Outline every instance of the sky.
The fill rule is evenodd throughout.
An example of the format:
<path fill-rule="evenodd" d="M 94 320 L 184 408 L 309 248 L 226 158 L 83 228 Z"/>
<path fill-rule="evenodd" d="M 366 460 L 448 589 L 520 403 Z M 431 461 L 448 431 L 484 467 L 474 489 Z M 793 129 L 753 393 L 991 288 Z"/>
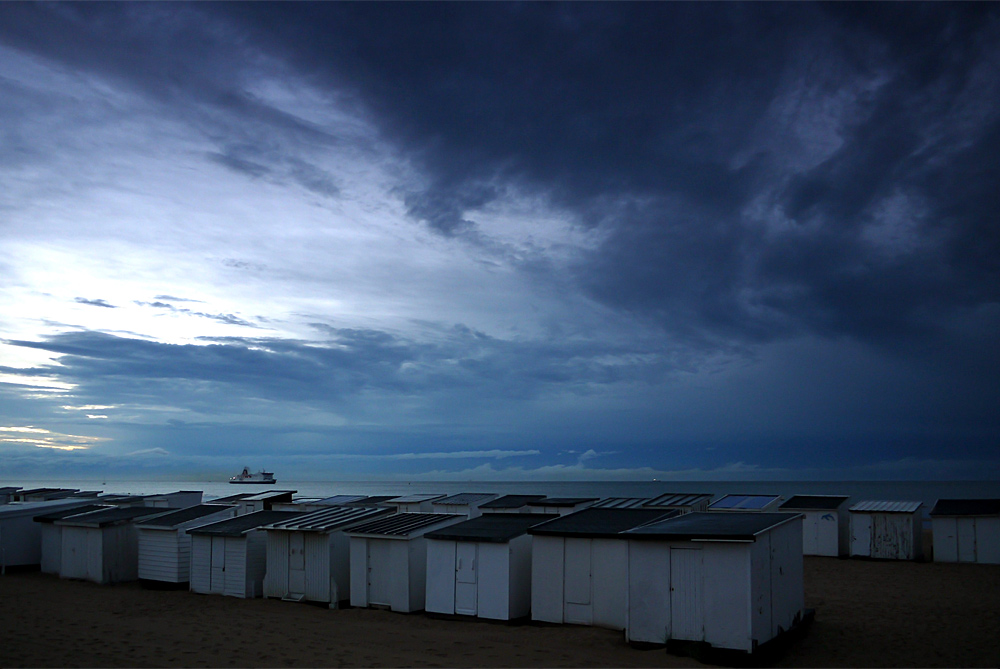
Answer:
<path fill-rule="evenodd" d="M 0 9 L 0 477 L 230 476 L 245 466 L 276 472 L 280 480 L 1000 479 L 1000 7 L 993 3 L 189 3 L 4 3 Z"/>

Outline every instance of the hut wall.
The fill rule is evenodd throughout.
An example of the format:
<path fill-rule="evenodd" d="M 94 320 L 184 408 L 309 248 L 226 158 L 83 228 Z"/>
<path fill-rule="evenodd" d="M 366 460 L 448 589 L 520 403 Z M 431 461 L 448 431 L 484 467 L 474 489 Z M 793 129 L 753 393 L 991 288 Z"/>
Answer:
<path fill-rule="evenodd" d="M 976 517 L 975 522 L 976 552 L 976 561 L 980 563 L 995 564 L 1000 564 L 1000 517 Z"/>
<path fill-rule="evenodd" d="M 394 541 L 394 564 L 399 565 L 399 575 L 405 575 L 406 584 L 400 583 L 398 591 L 399 595 L 398 606 L 393 607 L 393 611 L 408 612 L 423 610 L 425 600 L 427 540 L 422 537 L 418 537 L 403 541 Z"/>
<path fill-rule="evenodd" d="M 190 591 L 200 593 L 209 593 L 211 586 L 211 557 L 212 537 L 204 535 L 191 535 Z"/>
<path fill-rule="evenodd" d="M 592 539 L 591 588 L 593 605 L 592 624 L 617 630 L 623 630 L 627 623 L 628 599 L 628 544 L 626 540 L 612 539 Z"/>
<path fill-rule="evenodd" d="M 305 589 L 305 598 L 310 601 L 331 603 L 331 538 L 329 534 L 313 532 L 304 532 L 303 542 L 304 554 Z"/>
<path fill-rule="evenodd" d="M 457 542 L 449 540 L 432 540 L 427 540 L 427 565 L 425 599 L 425 611 L 450 615 L 455 613 L 456 559 Z"/>
<path fill-rule="evenodd" d="M 531 585 L 531 620 L 556 623 L 563 623 L 564 579 L 563 569 L 564 561 L 564 547 L 562 537 L 533 535 Z"/>
<path fill-rule="evenodd" d="M 511 566 L 511 551 L 508 543 L 478 543 L 477 548 L 477 616 L 484 618 L 498 620 L 510 620 Z"/>
<path fill-rule="evenodd" d="M 921 520 L 917 513 L 865 513 L 853 512 L 851 516 L 851 555 L 886 559 L 909 560 L 919 559 L 922 555 L 921 544 Z"/>
<path fill-rule="evenodd" d="M 29 514 L 5 514 L 0 520 L 0 565 L 6 566 L 39 564 L 41 560 L 41 523 L 33 522 L 33 516 Z M 40 515 L 48 509 L 41 509 L 35 512 Z"/>
<path fill-rule="evenodd" d="M 123 523 L 117 525 L 101 528 L 100 532 L 103 545 L 103 555 L 102 568 L 99 573 L 93 573 L 89 578 L 99 583 L 113 583 L 137 580 L 138 576 L 138 542 L 136 528 L 132 523 Z"/>
<path fill-rule="evenodd" d="M 664 644 L 668 639 L 668 631 L 670 624 L 670 574 L 669 570 L 670 548 L 666 542 L 642 541 L 629 541 L 629 622 L 626 632 L 626 640 L 631 641 Z"/>
<path fill-rule="evenodd" d="M 515 619 L 529 616 L 531 608 L 532 548 L 533 544 L 531 535 L 523 535 L 514 539 L 509 543 L 510 565 L 508 590 L 509 594 L 509 602 L 508 619 Z"/>
<path fill-rule="evenodd" d="M 991 564 L 1000 564 L 1000 517 L 955 517 L 943 516 L 932 518 L 933 550 L 934 560 L 938 562 L 975 562 Z"/>
<path fill-rule="evenodd" d="M 138 530 L 138 578 L 173 583 L 181 583 L 189 581 L 190 565 L 190 536 L 185 534 L 186 538 L 182 547 L 177 529 L 151 529 L 143 528 Z"/>
<path fill-rule="evenodd" d="M 50 574 L 58 574 L 60 568 L 62 544 L 62 527 L 58 526 L 53 523 L 44 523 L 41 528 L 41 550 L 40 563 L 42 572 Z"/>
<path fill-rule="evenodd" d="M 262 593 L 264 597 L 284 598 L 288 593 L 289 539 L 291 532 L 283 530 L 266 530 L 267 569 L 262 586 Z"/>
<path fill-rule="evenodd" d="M 365 607 L 369 606 L 368 597 L 368 539 L 363 537 L 349 537 L 350 585 L 350 605 L 354 607 Z"/>
<path fill-rule="evenodd" d="M 65 526 L 62 532 L 62 554 L 59 573 L 62 578 L 81 579 L 87 579 L 90 573 L 101 573 L 103 545 L 100 529 L 96 528 Z"/>
<path fill-rule="evenodd" d="M 266 572 L 266 533 L 262 531 L 253 531 L 244 536 L 243 542 L 245 563 L 244 598 L 255 598 L 261 596 L 263 579 Z M 227 552 L 229 547 L 227 544 Z"/>

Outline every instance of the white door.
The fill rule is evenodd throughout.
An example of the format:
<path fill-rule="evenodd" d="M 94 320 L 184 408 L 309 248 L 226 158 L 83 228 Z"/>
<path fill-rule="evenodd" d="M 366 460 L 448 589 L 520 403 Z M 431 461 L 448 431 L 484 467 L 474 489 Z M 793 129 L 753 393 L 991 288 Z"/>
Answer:
<path fill-rule="evenodd" d="M 289 535 L 289 554 L 288 595 L 291 597 L 299 597 L 304 596 L 305 590 L 305 557 L 304 536 L 304 532 L 291 532 Z"/>
<path fill-rule="evenodd" d="M 477 576 L 478 568 L 478 544 L 470 542 L 456 542 L 456 574 L 455 597 L 455 613 L 469 615 L 477 615 L 478 580 Z"/>
<path fill-rule="evenodd" d="M 957 538 L 958 562 L 975 562 L 977 558 L 976 533 L 976 526 L 974 518 L 957 518 Z"/>
<path fill-rule="evenodd" d="M 566 538 L 565 542 L 564 561 L 564 591 L 565 595 L 564 614 L 564 622 L 591 625 L 593 620 L 592 605 L 592 539 L 576 539 Z"/>
<path fill-rule="evenodd" d="M 390 606 L 391 602 L 390 544 L 388 540 L 367 539 L 368 569 L 368 596 L 367 600 L 369 605 Z"/>
<path fill-rule="evenodd" d="M 226 537 L 220 536 L 211 536 L 211 570 L 210 593 L 225 593 Z"/>
<path fill-rule="evenodd" d="M 670 627 L 667 638 L 674 639 L 700 641 L 704 640 L 703 572 L 702 550 L 698 549 L 678 548 L 670 548 Z"/>
<path fill-rule="evenodd" d="M 872 530 L 871 515 L 863 513 L 853 513 L 850 521 L 851 535 L 851 555 L 866 556 L 871 556 Z"/>

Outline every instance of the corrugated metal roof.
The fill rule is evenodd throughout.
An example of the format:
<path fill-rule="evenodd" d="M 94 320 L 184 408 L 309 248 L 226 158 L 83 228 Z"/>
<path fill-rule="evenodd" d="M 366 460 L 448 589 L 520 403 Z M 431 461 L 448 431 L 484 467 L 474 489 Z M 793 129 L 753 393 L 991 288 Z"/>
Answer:
<path fill-rule="evenodd" d="M 252 494 L 242 500 L 243 501 L 250 501 L 273 500 L 277 498 L 287 497 L 291 501 L 291 496 L 297 492 L 296 490 L 273 490 L 271 491 L 261 492 Z"/>
<path fill-rule="evenodd" d="M 635 508 L 644 506 L 649 498 L 634 498 L 612 497 L 599 500 L 587 508 Z"/>
<path fill-rule="evenodd" d="M 170 511 L 169 509 L 148 507 L 111 507 L 75 515 L 55 521 L 56 524 L 63 525 L 94 527 L 103 527 L 134 520 L 143 516 L 148 516 L 162 514 Z"/>
<path fill-rule="evenodd" d="M 560 517 L 555 514 L 520 514 L 507 513 L 503 514 L 488 514 L 437 530 L 423 535 L 429 539 L 499 543 L 505 543 L 519 536 L 526 534 L 530 527 Z"/>
<path fill-rule="evenodd" d="M 230 507 L 222 505 L 203 504 L 175 510 L 153 518 L 145 518 L 136 522 L 136 526 L 150 527 L 154 526 L 159 527 L 175 527 L 184 523 L 200 518 L 225 511 L 229 508 L 231 513 L 233 513 Z"/>
<path fill-rule="evenodd" d="M 360 500 L 364 500 L 366 496 L 362 495 L 336 495 L 318 499 L 315 503 L 331 506 L 338 506 L 346 503 L 355 502 Z"/>
<path fill-rule="evenodd" d="M 635 528 L 624 532 L 624 536 L 635 539 L 706 540 L 753 541 L 756 535 L 802 516 L 801 514 L 777 512 L 751 513 L 725 513 L 697 512 L 677 516 L 669 519 Z"/>
<path fill-rule="evenodd" d="M 524 507 L 530 502 L 539 500 L 544 498 L 544 495 L 505 495 L 498 498 L 480 505 L 481 509 L 493 508 L 496 509 L 512 509 Z"/>
<path fill-rule="evenodd" d="M 778 507 L 782 509 L 828 510 L 836 510 L 850 498 L 846 496 L 818 495 L 794 495 Z"/>
<path fill-rule="evenodd" d="M 618 535 L 626 530 L 679 514 L 677 510 L 628 508 L 624 509 L 589 507 L 560 517 L 529 529 L 530 534 L 537 535 L 609 537 Z"/>
<path fill-rule="evenodd" d="M 290 511 L 262 510 L 187 530 L 187 534 L 199 534 L 217 536 L 230 536 L 237 537 L 270 524 L 285 521 L 306 515 L 300 512 Z"/>
<path fill-rule="evenodd" d="M 231 504 L 252 496 L 255 493 L 239 493 L 206 501 L 206 503 L 219 504 Z"/>
<path fill-rule="evenodd" d="M 591 502 L 596 502 L 599 498 L 594 497 L 588 498 L 555 497 L 545 497 L 541 499 L 527 502 L 527 506 L 538 506 L 569 507 Z"/>
<path fill-rule="evenodd" d="M 393 504 L 403 504 L 420 503 L 428 501 L 437 500 L 445 497 L 444 494 L 420 493 L 396 497 L 395 497 L 388 501 Z"/>
<path fill-rule="evenodd" d="M 420 531 L 429 529 L 446 522 L 459 522 L 465 519 L 465 515 L 455 514 L 429 513 L 397 513 L 392 515 L 353 527 L 348 530 L 348 534 L 382 535 L 380 536 L 405 537 Z"/>
<path fill-rule="evenodd" d="M 676 493 L 665 493 L 646 502 L 644 506 L 649 507 L 659 507 L 657 508 L 690 506 L 711 499 L 712 495 L 708 494 Z"/>
<path fill-rule="evenodd" d="M 396 497 L 391 495 L 373 495 L 375 496 L 362 497 L 361 499 L 354 502 L 348 502 L 347 505 L 358 505 L 371 506 L 380 505 L 396 499 Z"/>
<path fill-rule="evenodd" d="M 103 509 L 109 508 L 108 506 L 99 504 L 90 504 L 86 505 L 66 508 L 33 517 L 33 521 L 48 524 L 54 523 L 56 520 L 60 520 L 71 516 Z"/>
<path fill-rule="evenodd" d="M 302 514 L 298 517 L 269 524 L 262 529 L 268 530 L 307 531 L 326 532 L 347 527 L 391 513 L 391 509 L 385 508 L 350 506 L 334 506 L 308 513 Z"/>
<path fill-rule="evenodd" d="M 767 495 L 729 494 L 719 499 L 709 505 L 709 509 L 762 509 L 779 499 L 780 495 Z"/>
<path fill-rule="evenodd" d="M 461 493 L 446 497 L 442 499 L 434 501 L 433 504 L 438 505 L 460 506 L 471 505 L 477 505 L 492 500 L 498 496 L 494 493 Z"/>
<path fill-rule="evenodd" d="M 876 500 L 864 500 L 853 505 L 848 509 L 852 512 L 870 512 L 893 513 L 914 513 L 922 506 L 922 502 L 914 501 Z"/>
<path fill-rule="evenodd" d="M 1000 499 L 939 499 L 931 511 L 930 516 L 987 516 L 1000 515 Z"/>

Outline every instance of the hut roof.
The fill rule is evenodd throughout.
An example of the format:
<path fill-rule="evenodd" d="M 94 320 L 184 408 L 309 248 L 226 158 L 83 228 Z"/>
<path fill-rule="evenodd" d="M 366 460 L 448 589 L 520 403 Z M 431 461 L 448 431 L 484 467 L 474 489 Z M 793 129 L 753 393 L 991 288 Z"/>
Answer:
<path fill-rule="evenodd" d="M 452 525 L 442 529 L 432 531 L 424 536 L 431 539 L 496 543 L 506 543 L 519 536 L 526 534 L 530 527 L 560 517 L 555 514 L 487 514 L 482 516 Z"/>
<path fill-rule="evenodd" d="M 616 536 L 627 530 L 676 515 L 677 510 L 625 508 L 625 509 L 588 507 L 577 512 L 565 515 L 529 529 L 529 533 L 533 535 L 607 537 Z"/>
<path fill-rule="evenodd" d="M 611 497 L 597 501 L 588 508 L 636 508 L 644 506 L 649 498 L 637 498 L 615 497 Z"/>
<path fill-rule="evenodd" d="M 360 501 L 365 499 L 365 495 L 352 495 L 340 494 L 318 499 L 315 503 L 330 506 L 338 506 L 347 503 Z"/>
<path fill-rule="evenodd" d="M 97 510 L 110 508 L 108 506 L 100 504 L 89 504 L 87 505 L 65 508 L 39 515 L 33 517 L 33 521 L 48 524 L 54 523 L 57 520 L 61 520 L 70 516 L 91 512 Z"/>
<path fill-rule="evenodd" d="M 252 496 L 256 493 L 239 493 L 219 498 L 208 500 L 206 500 L 206 503 L 217 504 L 232 504 Z"/>
<path fill-rule="evenodd" d="M 135 520 L 142 517 L 167 513 L 169 509 L 148 507 L 106 507 L 102 509 L 82 514 L 72 515 L 54 522 L 59 525 L 65 525 L 102 528 Z"/>
<path fill-rule="evenodd" d="M 474 505 L 478 503 L 484 503 L 497 497 L 496 493 L 460 493 L 433 501 L 434 505 L 452 505 L 456 506 L 463 505 Z"/>
<path fill-rule="evenodd" d="M 423 493 L 418 493 L 409 495 L 394 497 L 389 501 L 393 504 L 402 504 L 419 503 L 441 499 L 447 496 L 443 494 Z"/>
<path fill-rule="evenodd" d="M 939 499 L 931 511 L 930 516 L 989 516 L 1000 515 L 1000 499 Z"/>
<path fill-rule="evenodd" d="M 887 501 L 877 500 L 864 500 L 853 505 L 848 509 L 852 512 L 885 513 L 915 513 L 923 504 L 917 501 L 899 501 L 891 500 Z"/>
<path fill-rule="evenodd" d="M 428 513 L 397 513 L 352 527 L 348 530 L 349 534 L 361 534 L 403 538 L 422 530 L 428 530 L 436 525 L 450 521 L 455 522 L 464 520 L 464 516 L 456 514 Z"/>
<path fill-rule="evenodd" d="M 542 506 L 565 507 L 570 507 L 589 502 L 597 501 L 600 498 L 592 497 L 587 498 L 579 497 L 544 497 L 541 499 L 528 501 L 527 506 Z"/>
<path fill-rule="evenodd" d="M 642 539 L 753 541 L 757 535 L 790 521 L 801 518 L 801 514 L 782 512 L 723 514 L 707 512 L 699 512 L 681 515 L 628 530 L 623 534 L 629 538 Z"/>
<path fill-rule="evenodd" d="M 327 508 L 308 513 L 301 514 L 294 518 L 273 522 L 262 528 L 266 530 L 305 531 L 322 532 L 327 532 L 359 524 L 392 512 L 387 508 L 352 506 L 332 506 Z"/>
<path fill-rule="evenodd" d="M 253 494 L 252 494 L 240 501 L 253 501 L 285 499 L 291 500 L 293 494 L 297 492 L 296 490 L 272 490 Z"/>
<path fill-rule="evenodd" d="M 709 508 L 714 509 L 744 509 L 748 510 L 761 509 L 779 499 L 780 495 L 750 494 L 729 494 L 710 504 Z"/>
<path fill-rule="evenodd" d="M 382 504 L 396 499 L 396 497 L 391 495 L 377 495 L 373 496 L 362 496 L 362 498 L 356 501 L 344 503 L 348 505 L 357 505 L 372 506 Z"/>
<path fill-rule="evenodd" d="M 543 499 L 544 495 L 536 494 L 538 495 L 505 495 L 480 505 L 480 509 L 507 509 L 520 508 L 527 505 L 531 501 Z"/>
<path fill-rule="evenodd" d="M 204 535 L 238 537 L 251 531 L 259 529 L 266 525 L 306 515 L 301 512 L 291 511 L 262 510 L 187 530 L 187 534 L 200 534 Z"/>
<path fill-rule="evenodd" d="M 711 499 L 712 495 L 703 493 L 666 493 L 647 501 L 643 506 L 655 508 L 688 506 Z"/>
<path fill-rule="evenodd" d="M 138 520 L 135 525 L 145 527 L 154 527 L 173 528 L 191 521 L 224 511 L 227 507 L 215 504 L 202 504 L 180 509 L 174 510 L 155 517 Z"/>
<path fill-rule="evenodd" d="M 821 510 L 836 510 L 850 498 L 846 496 L 817 495 L 795 495 L 779 506 L 780 509 L 798 509 Z"/>

